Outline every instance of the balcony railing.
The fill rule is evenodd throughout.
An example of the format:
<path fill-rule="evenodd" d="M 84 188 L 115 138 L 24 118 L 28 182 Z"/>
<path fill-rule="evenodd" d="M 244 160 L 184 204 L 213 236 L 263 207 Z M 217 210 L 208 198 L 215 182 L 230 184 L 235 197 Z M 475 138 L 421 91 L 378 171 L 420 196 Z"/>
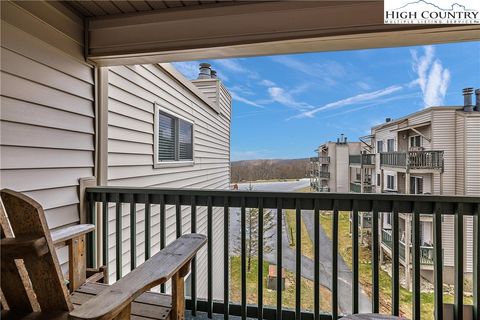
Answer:
<path fill-rule="evenodd" d="M 455 299 L 455 319 L 463 319 L 464 265 L 463 254 L 464 240 L 463 217 L 467 215 L 476 215 L 474 240 L 475 266 L 479 266 L 479 197 L 457 197 L 413 195 L 261 192 L 179 189 L 112 187 L 91 187 L 86 189 L 87 209 L 87 222 L 95 224 L 101 220 L 96 233 L 89 237 L 87 254 L 89 267 L 96 265 L 96 239 L 101 236 L 99 264 L 108 262 L 110 254 L 115 253 L 116 260 L 113 264 L 117 278 L 122 277 L 122 246 L 130 245 L 130 269 L 135 269 L 138 260 L 149 259 L 152 250 L 151 239 L 154 221 L 160 233 L 160 248 L 166 245 L 167 220 L 170 229 L 175 226 L 177 238 L 184 233 L 183 227 L 188 226 L 188 232 L 197 232 L 197 212 L 206 212 L 205 225 L 207 237 L 207 269 L 201 272 L 192 261 L 190 295 L 185 306 L 195 315 L 198 310 L 207 312 L 209 317 L 214 313 L 224 314 L 226 320 L 230 315 L 263 319 L 337 319 L 339 302 L 339 270 L 338 259 L 331 260 L 331 308 L 331 314 L 320 314 L 320 273 L 325 271 L 320 268 L 320 211 L 330 211 L 332 215 L 331 237 L 332 241 L 331 255 L 336 258 L 339 253 L 339 212 L 346 211 L 352 212 L 352 276 L 351 289 L 352 299 L 351 312 L 356 314 L 359 310 L 359 212 L 370 212 L 372 216 L 372 312 L 380 312 L 379 218 L 385 213 L 392 213 L 392 233 L 381 232 L 382 241 L 389 243 L 392 250 L 392 290 L 391 313 L 398 316 L 400 310 L 400 280 L 399 276 L 401 252 L 399 226 L 399 213 L 413 213 L 413 244 L 412 249 L 413 267 L 412 318 L 420 319 L 420 268 L 422 252 L 420 248 L 420 214 L 433 215 L 434 235 L 434 259 L 435 291 L 434 295 L 436 319 L 443 319 L 442 258 L 442 215 L 453 215 L 455 223 Z M 283 227 L 276 227 L 274 231 L 276 238 L 276 307 L 265 307 L 263 292 L 265 275 L 262 268 L 258 268 L 257 301 L 255 305 L 247 305 L 246 220 L 246 208 L 257 208 L 259 212 L 258 226 L 258 260 L 260 266 L 264 262 L 263 239 L 264 226 L 263 213 L 268 210 L 275 213 L 276 226 L 282 226 L 284 221 L 283 209 L 295 209 L 296 240 L 295 255 L 295 283 L 300 284 L 302 277 L 302 210 L 311 210 L 314 216 L 313 258 L 314 264 L 313 297 L 313 311 L 301 310 L 302 286 L 295 286 L 295 306 L 294 310 L 284 307 L 282 287 L 283 247 L 282 243 Z M 240 304 L 230 302 L 230 250 L 230 236 L 229 223 L 223 223 L 223 251 L 213 250 L 213 209 L 221 212 L 226 222 L 235 211 L 239 216 L 241 228 L 239 237 L 241 269 Z M 225 287 L 223 301 L 213 300 L 213 261 L 219 260 L 224 262 L 223 283 Z M 208 293 L 205 298 L 197 298 L 197 279 L 206 279 Z M 480 310 L 479 289 L 477 280 L 473 291 L 475 304 L 474 310 Z M 144 254 L 136 254 L 137 244 L 144 246 Z M 479 279 L 479 269 L 474 267 L 474 279 Z M 167 218 L 167 207 L 171 208 L 173 214 Z M 111 208 L 110 216 L 103 214 Z M 122 240 L 128 235 L 128 243 Z"/>
<path fill-rule="evenodd" d="M 430 246 L 420 246 L 420 265 L 434 265 L 434 253 L 435 255 L 434 247 Z M 382 236 L 381 240 L 383 244 L 385 244 L 391 251 L 392 247 L 392 231 L 389 229 L 382 229 Z M 405 262 L 405 243 L 401 241 L 399 245 L 400 251 L 400 259 Z M 412 262 L 412 252 L 410 252 L 411 260 Z M 412 248 L 409 250 L 412 251 Z"/>
<path fill-rule="evenodd" d="M 380 161 L 381 165 L 386 166 L 397 167 L 401 167 L 413 169 L 443 169 L 444 161 L 443 155 L 443 151 L 410 151 L 408 152 L 394 152 L 380 153 Z"/>
<path fill-rule="evenodd" d="M 358 155 L 351 155 L 349 156 L 349 160 L 350 164 L 372 165 L 376 164 L 375 163 L 375 154 L 360 154 Z"/>
<path fill-rule="evenodd" d="M 324 171 L 319 171 L 318 174 L 319 178 L 323 178 L 328 179 L 330 178 L 330 172 Z"/>
<path fill-rule="evenodd" d="M 350 183 L 350 192 L 361 193 L 361 183 L 356 181 Z M 364 193 L 375 193 L 376 189 L 374 185 L 372 185 L 368 182 L 365 182 L 364 185 Z"/>

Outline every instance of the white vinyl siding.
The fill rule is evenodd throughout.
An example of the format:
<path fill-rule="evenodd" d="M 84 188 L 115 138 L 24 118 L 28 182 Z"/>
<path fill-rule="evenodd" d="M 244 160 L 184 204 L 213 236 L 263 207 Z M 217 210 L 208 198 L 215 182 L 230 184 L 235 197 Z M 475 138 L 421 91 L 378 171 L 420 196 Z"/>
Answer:
<path fill-rule="evenodd" d="M 2 1 L 1 42 L 1 123 L 0 128 L 1 142 L 0 151 L 1 157 L 0 188 L 8 188 L 25 193 L 40 203 L 45 210 L 48 225 L 52 229 L 79 222 L 79 197 L 78 192 L 79 178 L 94 176 L 94 138 L 95 130 L 94 107 L 94 81 L 93 68 L 84 62 L 83 53 L 83 22 L 77 17 L 68 13 L 60 3 L 39 1 L 35 2 L 18 2 Z M 59 259 L 62 267 L 66 269 L 67 249 L 59 249 Z"/>
<path fill-rule="evenodd" d="M 227 91 L 216 91 L 212 93 L 220 96 L 216 99 L 220 101 L 220 114 L 179 82 L 159 65 L 114 66 L 108 69 L 108 185 L 115 186 L 214 189 L 228 189 L 230 180 L 230 117 L 231 99 Z M 155 104 L 160 106 L 164 114 L 195 123 L 192 127 L 193 163 L 187 166 L 170 166 L 160 163 L 155 167 Z M 214 279 L 214 298 L 223 298 L 223 228 L 224 224 L 223 209 L 218 208 L 213 210 L 213 244 L 214 262 L 213 269 Z M 199 297 L 206 297 L 207 263 L 206 246 L 197 255 L 197 291 Z M 123 209 L 123 274 L 130 272 L 129 231 L 129 208 L 126 204 Z M 144 257 L 144 206 L 137 205 L 137 263 L 143 262 Z M 109 265 L 110 279 L 115 280 L 115 210 L 114 206 L 109 209 L 110 226 Z M 151 234 L 152 254 L 160 250 L 160 229 L 159 206 L 151 206 L 152 228 Z M 166 236 L 167 244 L 175 239 L 175 209 L 167 205 L 166 218 Z M 185 128 L 179 128 L 179 156 L 188 158 L 189 130 Z M 207 211 L 205 207 L 197 207 L 197 232 L 206 233 L 207 227 Z M 189 207 L 182 207 L 182 228 L 184 233 L 190 232 L 191 216 Z M 215 88 L 224 87 L 219 85 Z"/>

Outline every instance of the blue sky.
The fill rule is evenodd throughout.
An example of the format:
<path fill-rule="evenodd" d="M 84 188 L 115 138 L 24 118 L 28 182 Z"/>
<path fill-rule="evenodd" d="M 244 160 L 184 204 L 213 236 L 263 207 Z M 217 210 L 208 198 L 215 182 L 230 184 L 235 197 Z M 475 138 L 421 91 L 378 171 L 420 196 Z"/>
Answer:
<path fill-rule="evenodd" d="M 326 141 L 334 141 L 343 132 L 350 141 L 358 141 L 358 137 L 368 134 L 371 126 L 381 123 L 387 117 L 398 118 L 430 106 L 463 105 L 461 89 L 467 87 L 480 88 L 480 41 L 440 45 L 301 54 L 215 60 L 207 60 L 218 73 L 224 84 L 231 92 L 233 99 L 233 113 L 231 135 L 231 150 L 232 160 L 259 159 L 301 158 L 312 156 L 316 147 Z M 175 67 L 189 79 L 195 79 L 198 73 L 198 61 L 174 63 Z"/>

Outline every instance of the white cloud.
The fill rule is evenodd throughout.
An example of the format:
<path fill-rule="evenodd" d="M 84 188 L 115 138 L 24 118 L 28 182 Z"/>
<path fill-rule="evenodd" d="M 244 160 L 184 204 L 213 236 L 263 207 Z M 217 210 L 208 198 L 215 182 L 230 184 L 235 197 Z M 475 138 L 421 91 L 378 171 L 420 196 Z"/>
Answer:
<path fill-rule="evenodd" d="M 234 91 L 230 91 L 230 93 L 232 97 L 232 99 L 246 104 L 260 108 L 264 108 L 264 106 L 254 101 L 243 97 Z"/>
<path fill-rule="evenodd" d="M 273 81 L 266 79 L 264 79 L 260 81 L 260 84 L 267 87 L 272 87 L 276 85 Z"/>
<path fill-rule="evenodd" d="M 289 119 L 300 118 L 312 118 L 316 113 L 327 110 L 331 109 L 335 109 L 359 103 L 366 103 L 393 93 L 402 90 L 403 87 L 398 85 L 394 85 L 383 89 L 365 93 L 360 94 L 350 97 L 333 102 L 327 104 L 309 111 L 305 111 L 295 116 L 289 118 Z"/>
<path fill-rule="evenodd" d="M 423 94 L 424 107 L 426 107 L 442 105 L 450 82 L 450 71 L 446 68 L 443 67 L 441 61 L 435 57 L 435 50 L 433 46 L 424 46 L 424 55 L 420 56 L 416 50 L 411 50 L 412 60 L 413 60 L 412 65 L 413 70 L 417 73 L 418 79 L 414 80 L 411 84 L 418 84 Z"/>
<path fill-rule="evenodd" d="M 304 62 L 289 56 L 276 56 L 271 59 L 276 62 L 281 64 L 295 71 L 300 72 L 305 74 L 322 80 L 324 84 L 330 85 L 334 85 L 337 83 L 337 79 L 343 78 L 347 73 L 343 65 L 335 61 L 329 60 L 323 60 L 319 62 L 309 63 Z"/>
<path fill-rule="evenodd" d="M 173 63 L 173 66 L 188 79 L 197 79 L 199 72 L 199 62 L 197 61 L 188 61 L 186 62 L 177 62 Z"/>
<path fill-rule="evenodd" d="M 274 101 L 291 108 L 300 110 L 304 110 L 313 108 L 313 106 L 303 102 L 296 101 L 293 97 L 291 93 L 286 91 L 285 89 L 278 87 L 269 87 L 268 92 L 273 101 Z"/>

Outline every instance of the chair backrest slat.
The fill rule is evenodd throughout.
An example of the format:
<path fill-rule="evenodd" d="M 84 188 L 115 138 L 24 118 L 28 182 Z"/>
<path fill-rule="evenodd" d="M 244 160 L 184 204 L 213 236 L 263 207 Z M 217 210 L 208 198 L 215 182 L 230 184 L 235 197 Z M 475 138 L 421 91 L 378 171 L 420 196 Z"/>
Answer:
<path fill-rule="evenodd" d="M 32 255 L 24 257 L 23 261 L 34 292 L 37 298 L 41 311 L 70 311 L 74 309 L 68 295 L 67 289 L 64 283 L 63 278 L 44 213 L 43 208 L 37 202 L 23 194 L 10 190 L 5 189 L 1 191 L 1 197 L 4 204 L 13 235 L 16 237 L 28 236 L 33 237 L 45 237 L 49 251 L 48 253 L 40 257 Z M 2 272 L 6 271 L 8 276 L 2 276 L 2 290 L 11 310 L 15 310 L 12 305 L 11 298 L 6 295 L 7 287 L 4 287 L 3 278 L 11 278 L 9 275 L 17 273 L 20 276 L 18 269 L 14 270 L 12 265 L 3 267 L 3 260 L 10 260 L 2 258 Z M 20 296 L 15 295 L 15 301 Z M 19 281 L 18 276 L 15 281 Z"/>
<path fill-rule="evenodd" d="M 34 293 L 23 261 L 19 261 L 15 262 L 13 258 L 5 256 L 2 251 L 1 262 L 1 272 L 5 275 L 1 277 L 1 282 L 0 286 L 2 290 L 2 307 L 8 306 L 8 308 L 24 312 L 41 311 Z M 1 238 L 13 238 L 13 234 L 4 209 L 3 202 L 0 198 L 0 230 Z"/>

